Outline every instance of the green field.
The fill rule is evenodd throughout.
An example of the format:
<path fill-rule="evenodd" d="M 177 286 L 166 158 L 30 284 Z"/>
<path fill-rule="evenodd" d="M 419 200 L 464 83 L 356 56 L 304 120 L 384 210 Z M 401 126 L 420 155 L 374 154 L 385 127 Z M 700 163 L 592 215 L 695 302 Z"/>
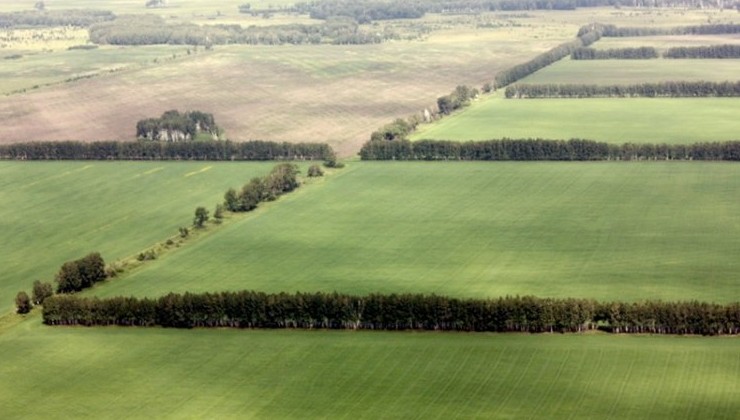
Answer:
<path fill-rule="evenodd" d="M 738 236 L 740 232 L 740 203 L 733 192 L 740 188 L 740 165 L 692 162 L 636 163 L 373 163 L 357 162 L 303 194 L 288 195 L 268 211 L 255 213 L 186 248 L 170 254 L 124 278 L 96 287 L 95 292 L 103 296 L 126 295 L 158 296 L 174 290 L 197 292 L 230 289 L 252 289 L 268 291 L 420 292 L 473 297 L 513 294 L 631 300 L 652 299 L 696 299 L 710 301 L 735 301 L 740 294 Z"/>
<path fill-rule="evenodd" d="M 622 48 L 635 47 L 650 46 L 659 50 L 663 50 L 674 47 L 690 47 L 711 45 L 734 44 L 740 44 L 740 38 L 733 34 L 719 34 L 715 35 L 681 35 L 659 36 L 625 37 L 604 37 L 590 47 L 598 49 Z"/>
<path fill-rule="evenodd" d="M 637 84 L 650 82 L 673 81 L 736 81 L 740 72 L 740 59 L 687 59 L 683 60 L 663 59 L 639 60 L 573 60 L 566 58 L 547 67 L 523 79 L 517 83 L 598 84 L 603 85 L 626 84 Z"/>
<path fill-rule="evenodd" d="M 581 138 L 616 143 L 666 143 L 687 144 L 706 141 L 735 140 L 739 138 L 737 116 L 740 112 L 740 99 L 734 98 L 599 98 L 577 99 L 504 99 L 500 93 L 485 98 L 456 114 L 427 125 L 423 125 L 409 137 L 413 140 L 431 139 L 465 141 L 507 138 L 536 138 L 559 139 Z"/>
<path fill-rule="evenodd" d="M 201 205 L 212 210 L 227 188 L 240 186 L 251 178 L 268 172 L 274 163 L 154 162 L 0 162 L 0 231 L 4 232 L 0 245 L 0 264 L 3 268 L 0 280 L 0 313 L 10 312 L 16 292 L 20 290 L 30 291 L 32 282 L 37 279 L 51 280 L 63 262 L 83 256 L 91 251 L 99 251 L 107 261 L 128 256 L 176 234 L 178 227 L 191 224 L 195 207 Z"/>
<path fill-rule="evenodd" d="M 517 418 L 732 419 L 740 409 L 740 342 L 736 339 L 578 335 L 523 335 L 300 331 L 181 330 L 105 328 L 85 329 L 41 326 L 36 318 L 0 336 L 0 378 L 0 401 L 4 418 L 188 418 Z"/>

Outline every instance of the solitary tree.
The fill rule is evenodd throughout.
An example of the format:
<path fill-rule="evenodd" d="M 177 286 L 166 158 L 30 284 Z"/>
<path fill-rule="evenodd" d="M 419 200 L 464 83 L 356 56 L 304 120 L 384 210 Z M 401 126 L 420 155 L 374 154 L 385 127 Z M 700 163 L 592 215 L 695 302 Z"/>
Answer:
<path fill-rule="evenodd" d="M 45 282 L 43 283 L 37 279 L 33 284 L 32 296 L 32 300 L 35 305 L 43 304 L 44 300 L 49 297 L 53 296 L 53 288 L 51 283 Z"/>
<path fill-rule="evenodd" d="M 209 220 L 209 212 L 206 208 L 202 207 L 198 207 L 195 211 L 195 215 L 194 219 L 193 224 L 195 227 L 200 228 Z"/>
<path fill-rule="evenodd" d="M 19 291 L 15 299 L 15 303 L 17 308 L 17 313 L 22 314 L 29 313 L 32 307 L 31 300 L 28 295 L 25 291 Z"/>
<path fill-rule="evenodd" d="M 213 217 L 216 219 L 223 219 L 224 206 L 221 204 L 217 204 L 215 208 Z"/>
<path fill-rule="evenodd" d="M 323 171 L 319 165 L 313 165 L 308 168 L 307 175 L 309 177 L 319 177 L 323 176 Z"/>

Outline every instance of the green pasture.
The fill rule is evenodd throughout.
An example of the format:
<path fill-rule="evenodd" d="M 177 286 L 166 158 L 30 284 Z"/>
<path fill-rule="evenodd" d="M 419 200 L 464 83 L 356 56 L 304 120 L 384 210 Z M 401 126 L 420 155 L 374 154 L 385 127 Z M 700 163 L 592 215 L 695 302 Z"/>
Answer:
<path fill-rule="evenodd" d="M 663 50 L 674 47 L 692 47 L 712 45 L 735 44 L 740 44 L 740 38 L 733 34 L 717 34 L 713 35 L 677 35 L 634 37 L 603 37 L 597 42 L 590 46 L 597 49 L 628 48 L 642 47 L 644 46 L 653 47 L 659 50 Z"/>
<path fill-rule="evenodd" d="M 268 172 L 274 163 L 156 162 L 0 162 L 0 229 L 3 239 L 0 243 L 0 315 L 11 310 L 16 293 L 21 290 L 30 291 L 34 279 L 50 281 L 63 262 L 81 257 L 92 251 L 99 251 L 107 261 L 129 256 L 177 234 L 179 226 L 190 226 L 196 206 L 204 206 L 212 210 L 229 187 L 239 187 L 251 178 Z"/>
<path fill-rule="evenodd" d="M 740 295 L 739 268 L 740 203 L 734 194 L 740 187 L 740 166 L 735 164 L 690 162 L 501 163 L 483 162 L 356 163 L 301 194 L 291 194 L 272 207 L 254 213 L 201 240 L 145 266 L 130 275 L 96 287 L 92 293 L 103 296 L 131 295 L 156 296 L 171 292 L 253 289 L 267 291 L 335 291 L 351 293 L 394 292 L 418 292 L 469 297 L 527 295 L 627 300 L 657 299 L 672 300 L 736 301 Z"/>
<path fill-rule="evenodd" d="M 427 125 L 423 125 L 411 136 L 411 140 L 430 139 L 463 141 L 504 138 L 536 138 L 559 139 L 581 138 L 616 143 L 665 143 L 688 144 L 698 142 L 732 140 L 740 139 L 737 117 L 740 113 L 740 98 L 625 98 L 507 99 L 500 93 L 485 97 L 460 112 Z"/>
<path fill-rule="evenodd" d="M 563 84 L 590 84 L 607 85 L 638 84 L 651 82 L 672 81 L 737 81 L 740 74 L 740 59 L 684 59 L 680 60 L 670 59 L 628 60 L 573 60 L 566 58 L 547 67 L 519 81 L 518 83 L 542 84 L 546 83 Z"/>
<path fill-rule="evenodd" d="M 586 335 L 545 335 L 299 331 L 189 330 L 43 327 L 37 317 L 0 336 L 0 377 L 0 405 L 5 419 L 63 418 L 399 418 L 543 418 L 683 419 L 698 418 L 731 419 L 740 411 L 740 342 L 733 338 L 667 337 Z"/>

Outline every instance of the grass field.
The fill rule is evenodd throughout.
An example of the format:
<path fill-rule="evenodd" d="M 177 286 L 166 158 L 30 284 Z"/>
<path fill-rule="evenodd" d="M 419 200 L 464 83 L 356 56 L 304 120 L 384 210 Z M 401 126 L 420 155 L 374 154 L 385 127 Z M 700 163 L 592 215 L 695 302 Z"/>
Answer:
<path fill-rule="evenodd" d="M 732 419 L 740 409 L 740 341 L 733 339 L 585 335 L 520 335 L 297 331 L 180 330 L 104 328 L 53 328 L 40 326 L 38 317 L 1 336 L 0 399 L 4 418 L 241 418 L 517 418 Z"/>
<path fill-rule="evenodd" d="M 735 45 L 740 44 L 740 35 L 736 34 L 722 34 L 718 35 L 683 35 L 661 36 L 635 37 L 604 37 L 590 47 L 598 49 L 623 48 L 649 46 L 654 47 L 659 50 L 663 50 L 674 47 L 690 47 L 712 45 L 733 44 Z"/>
<path fill-rule="evenodd" d="M 485 97 L 457 114 L 420 127 L 409 137 L 413 140 L 428 139 L 460 140 L 483 140 L 507 137 L 512 138 L 536 138 L 561 139 L 580 138 L 617 143 L 667 143 L 686 144 L 705 141 L 736 140 L 740 137 L 738 133 L 737 115 L 740 111 L 740 99 L 734 98 L 599 98 L 577 99 L 504 99 L 501 93 Z"/>
<path fill-rule="evenodd" d="M 696 299 L 708 301 L 735 301 L 740 294 L 738 278 L 740 245 L 740 204 L 733 193 L 740 187 L 740 165 L 692 162 L 646 163 L 355 163 L 325 182 L 302 194 L 290 195 L 268 211 L 255 213 L 188 247 L 168 255 L 126 277 L 95 288 L 94 293 L 105 296 L 126 295 L 160 296 L 170 291 L 197 292 L 230 289 L 254 289 L 266 291 L 420 292 L 473 297 L 511 294 L 629 300 L 654 299 Z"/>
<path fill-rule="evenodd" d="M 206 206 L 211 212 L 227 188 L 240 186 L 254 176 L 266 174 L 274 163 L 256 163 L 92 162 L 0 162 L 0 230 L 4 239 L 0 242 L 0 264 L 3 268 L 0 283 L 0 315 L 10 311 L 16 293 L 22 289 L 30 292 L 32 281 L 39 279 L 50 281 L 63 262 L 81 257 L 92 251 L 98 251 L 109 261 L 128 256 L 176 234 L 178 227 L 191 225 L 195 206 Z"/>
<path fill-rule="evenodd" d="M 621 84 L 637 84 L 649 82 L 672 81 L 736 81 L 740 72 L 740 59 L 687 59 L 681 60 L 663 59 L 641 60 L 572 60 L 566 58 L 519 81 L 519 83 L 598 84 L 606 85 Z"/>

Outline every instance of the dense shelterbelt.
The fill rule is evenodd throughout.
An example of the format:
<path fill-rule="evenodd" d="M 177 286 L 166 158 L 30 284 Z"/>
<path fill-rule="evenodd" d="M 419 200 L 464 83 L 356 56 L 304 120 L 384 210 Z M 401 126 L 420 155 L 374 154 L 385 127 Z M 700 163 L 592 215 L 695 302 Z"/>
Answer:
<path fill-rule="evenodd" d="M 87 298 L 71 295 L 50 297 L 44 302 L 43 319 L 48 325 L 85 325 L 157 326 L 180 328 L 207 327 L 260 328 L 319 328 L 342 329 L 476 331 L 507 332 L 575 332 L 598 328 L 617 333 L 693 334 L 715 335 L 740 333 L 740 302 L 724 305 L 701 302 L 601 302 L 585 299 L 555 299 L 527 296 L 490 299 L 461 299 L 434 295 L 412 294 L 374 294 L 363 296 L 334 293 L 283 293 L 271 294 L 253 291 L 236 292 L 168 294 L 157 299 L 122 297 L 105 299 Z"/>

